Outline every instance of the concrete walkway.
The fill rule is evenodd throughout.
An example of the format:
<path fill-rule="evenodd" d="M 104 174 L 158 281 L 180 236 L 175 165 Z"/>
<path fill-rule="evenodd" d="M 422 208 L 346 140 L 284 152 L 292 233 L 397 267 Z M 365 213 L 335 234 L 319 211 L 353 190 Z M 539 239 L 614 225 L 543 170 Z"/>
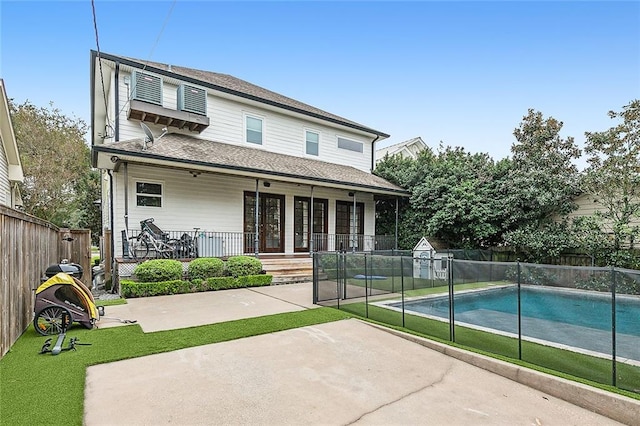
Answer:
<path fill-rule="evenodd" d="M 428 348 L 416 342 L 390 333 L 357 320 L 340 321 L 90 367 L 86 377 L 84 423 L 88 425 L 197 424 L 235 425 L 354 424 L 504 425 L 611 425 L 619 423 L 534 389 Z M 115 308 L 139 321 L 145 331 L 176 328 L 310 308 L 311 284 L 290 285 L 130 300 L 129 305 L 108 307 L 107 315 L 115 315 Z M 637 413 L 629 412 L 629 419 L 640 419 L 640 404 L 636 404 Z"/>

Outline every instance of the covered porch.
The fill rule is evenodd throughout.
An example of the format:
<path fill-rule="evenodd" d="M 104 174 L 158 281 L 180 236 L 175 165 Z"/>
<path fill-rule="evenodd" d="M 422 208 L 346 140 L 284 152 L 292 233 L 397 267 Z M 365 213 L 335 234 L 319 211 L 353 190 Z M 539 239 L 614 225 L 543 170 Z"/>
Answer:
<path fill-rule="evenodd" d="M 98 165 L 103 171 L 103 222 L 111 233 L 111 246 L 114 259 L 128 260 L 132 257 L 126 242 L 136 239 L 143 231 L 141 223 L 150 217 L 161 231 L 154 236 L 158 241 L 171 242 L 176 250 L 150 250 L 149 256 L 185 259 L 197 257 L 225 257 L 237 255 L 309 255 L 316 251 L 364 251 L 397 249 L 397 235 L 375 235 L 376 200 L 380 197 L 400 199 L 407 196 L 406 191 L 370 173 L 347 166 L 203 140 L 183 135 L 169 134 L 149 148 L 140 139 L 94 147 Z M 183 245 L 175 242 L 189 240 L 193 250 L 185 250 Z M 210 153 L 211 157 L 204 156 L 202 150 Z"/>

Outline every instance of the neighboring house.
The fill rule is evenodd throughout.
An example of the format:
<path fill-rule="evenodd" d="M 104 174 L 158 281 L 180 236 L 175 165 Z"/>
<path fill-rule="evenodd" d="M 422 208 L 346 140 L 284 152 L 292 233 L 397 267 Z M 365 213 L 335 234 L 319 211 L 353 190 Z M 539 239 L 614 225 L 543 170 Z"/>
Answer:
<path fill-rule="evenodd" d="M 603 213 L 607 211 L 605 207 L 597 201 L 598 197 L 590 194 L 583 194 L 572 200 L 577 204 L 578 208 L 567 215 L 571 219 L 577 217 L 594 215 L 595 213 L 599 211 Z M 611 235 L 613 231 L 611 221 L 603 218 L 603 230 Z M 635 218 L 632 218 L 630 225 L 640 227 L 640 217 L 636 216 Z"/>
<path fill-rule="evenodd" d="M 375 235 L 375 202 L 378 197 L 406 197 L 406 190 L 372 174 L 375 142 L 387 138 L 387 134 L 324 111 L 228 75 L 151 62 L 91 51 L 92 162 L 103 171 L 103 221 L 105 228 L 113 230 L 114 256 L 123 256 L 122 231 L 127 230 L 129 237 L 140 228 L 140 221 L 152 216 L 161 230 L 194 234 L 194 228 L 199 228 L 197 235 L 210 243 L 200 255 L 226 256 L 244 253 L 294 254 L 320 250 L 394 248 L 395 241 Z M 153 142 L 146 140 L 140 122 L 147 124 L 156 138 Z"/>
<path fill-rule="evenodd" d="M 402 156 L 404 158 L 409 158 L 416 159 L 419 153 L 427 148 L 426 144 L 419 136 L 406 141 L 398 143 L 376 150 L 376 163 L 382 160 L 387 155 L 391 156 L 398 155 Z"/>
<path fill-rule="evenodd" d="M 23 182 L 24 178 L 16 140 L 9 109 L 8 100 L 5 88 L 4 81 L 0 78 L 0 204 L 13 208 L 23 207 L 18 186 L 19 183 Z"/>

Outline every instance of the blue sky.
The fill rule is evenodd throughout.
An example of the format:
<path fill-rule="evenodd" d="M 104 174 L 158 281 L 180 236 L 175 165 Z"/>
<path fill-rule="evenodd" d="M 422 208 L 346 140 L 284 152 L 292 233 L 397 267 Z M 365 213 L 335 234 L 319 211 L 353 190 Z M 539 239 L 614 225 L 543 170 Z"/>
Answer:
<path fill-rule="evenodd" d="M 640 2 L 507 2 L 283 2 L 99 1 L 95 3 L 101 51 L 110 53 L 229 74 L 392 135 L 381 146 L 420 136 L 433 148 L 443 141 L 445 145 L 461 146 L 471 152 L 488 152 L 495 160 L 507 156 L 514 139 L 512 133 L 530 107 L 564 122 L 563 136 L 573 136 L 582 145 L 585 131 L 605 130 L 615 124 L 606 114 L 640 97 Z M 54 2 L 0 1 L 0 71 L 9 95 L 19 103 L 27 99 L 40 107 L 51 102 L 66 114 L 89 120 L 89 50 L 97 49 L 90 1 Z"/>

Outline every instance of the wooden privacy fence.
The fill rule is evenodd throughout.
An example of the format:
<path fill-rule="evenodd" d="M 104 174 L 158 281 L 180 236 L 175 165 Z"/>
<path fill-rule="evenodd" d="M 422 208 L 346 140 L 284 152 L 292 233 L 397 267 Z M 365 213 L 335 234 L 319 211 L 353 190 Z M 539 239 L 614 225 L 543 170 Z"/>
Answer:
<path fill-rule="evenodd" d="M 90 230 L 60 230 L 55 225 L 33 216 L 0 205 L 0 358 L 5 355 L 11 346 L 29 325 L 33 317 L 33 310 L 35 295 L 34 290 L 41 282 L 41 277 L 48 266 L 59 262 L 64 257 L 83 266 L 85 273 L 82 281 L 90 284 L 91 279 L 90 258 Z"/>

